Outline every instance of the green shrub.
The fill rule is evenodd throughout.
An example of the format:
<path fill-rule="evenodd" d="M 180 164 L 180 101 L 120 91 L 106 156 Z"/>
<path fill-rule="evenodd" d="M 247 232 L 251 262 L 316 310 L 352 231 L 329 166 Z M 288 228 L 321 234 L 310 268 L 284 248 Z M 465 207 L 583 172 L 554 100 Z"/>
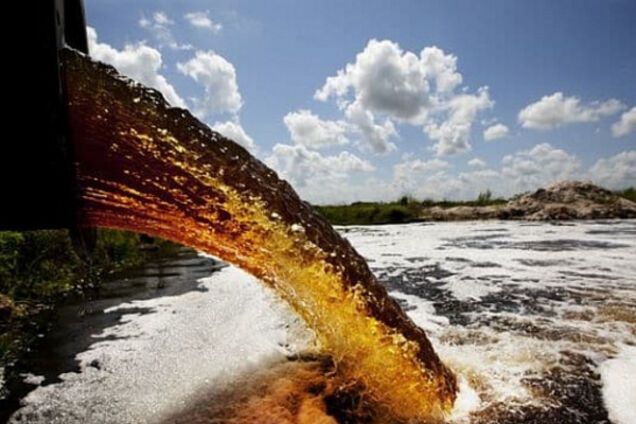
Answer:
<path fill-rule="evenodd" d="M 94 286 L 107 274 L 140 265 L 152 255 L 162 253 L 176 245 L 160 240 L 153 241 L 155 249 L 146 249 L 139 234 L 122 231 L 101 229 L 97 230 L 95 247 L 88 254 L 78 255 L 67 230 L 46 230 L 19 232 L 0 232 L 0 293 L 8 296 L 15 301 L 32 300 L 38 302 L 49 302 L 74 290 L 81 291 L 87 286 Z"/>
<path fill-rule="evenodd" d="M 479 205 L 485 205 L 489 204 L 492 200 L 492 192 L 488 189 L 484 192 L 480 192 L 477 198 L 476 203 Z"/>
<path fill-rule="evenodd" d="M 73 249 L 68 233 L 60 230 L 42 230 L 44 231 L 10 232 L 0 233 L 0 293 L 6 294 L 15 299 L 49 299 L 61 294 L 73 288 L 75 275 L 82 269 L 84 265 Z"/>
<path fill-rule="evenodd" d="M 401 198 L 398 202 L 388 203 L 379 203 L 357 202 L 350 205 L 322 206 L 315 206 L 316 210 L 331 223 L 335 225 L 355 225 L 378 224 L 401 223 L 412 222 L 418 219 L 420 208 L 418 204 L 409 200 L 406 206 Z"/>
<path fill-rule="evenodd" d="M 628 188 L 618 192 L 618 195 L 627 199 L 633 202 L 636 202 L 636 187 L 632 187 Z"/>
<path fill-rule="evenodd" d="M 122 231 L 96 230 L 96 244 L 90 252 L 77 253 L 67 230 L 41 230 L 21 232 L 0 232 L 0 367 L 4 367 L 17 359 L 32 346 L 38 333 L 45 331 L 47 315 L 59 301 L 72 293 L 80 295 L 92 294 L 106 274 L 137 266 L 155 255 L 162 255 L 176 248 L 174 243 L 146 238 L 144 243 L 141 235 Z"/>

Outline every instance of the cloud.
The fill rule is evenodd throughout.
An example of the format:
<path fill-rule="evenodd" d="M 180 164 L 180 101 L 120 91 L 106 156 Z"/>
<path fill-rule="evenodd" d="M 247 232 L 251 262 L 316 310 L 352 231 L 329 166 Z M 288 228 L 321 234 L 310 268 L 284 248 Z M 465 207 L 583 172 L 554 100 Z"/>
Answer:
<path fill-rule="evenodd" d="M 205 94 L 203 98 L 194 99 L 195 107 L 195 113 L 203 118 L 218 114 L 228 113 L 235 114 L 241 109 L 243 102 L 238 86 L 235 67 L 229 61 L 212 51 L 197 51 L 194 57 L 184 63 L 177 63 L 177 69 L 183 74 L 191 78 L 203 86 Z"/>
<path fill-rule="evenodd" d="M 447 162 L 439 159 L 423 160 L 405 157 L 402 162 L 395 165 L 389 198 L 396 198 L 401 195 L 408 194 L 420 199 L 446 199 L 459 200 L 474 199 L 480 193 L 490 189 L 496 196 L 508 197 L 514 194 L 539 188 L 556 181 L 582 177 L 586 174 L 581 171 L 581 163 L 577 157 L 546 143 L 535 145 L 532 149 L 518 151 L 503 158 L 499 169 L 490 169 L 482 159 L 472 158 L 467 164 L 473 169 L 467 171 L 453 172 L 453 167 Z"/>
<path fill-rule="evenodd" d="M 412 159 L 407 155 L 403 161 L 394 166 L 393 184 L 398 192 L 411 194 L 415 193 L 423 178 L 425 181 L 435 176 L 442 175 L 445 170 L 451 168 L 451 165 L 446 161 L 436 158 L 428 160 Z"/>
<path fill-rule="evenodd" d="M 289 181 L 305 195 L 313 195 L 313 201 L 317 198 L 329 198 L 334 188 L 343 183 L 350 174 L 372 172 L 375 168 L 370 163 L 347 151 L 343 151 L 336 155 L 326 156 L 318 152 L 310 150 L 302 145 L 296 145 L 276 144 L 273 148 L 270 156 L 265 159 L 266 163 L 281 174 L 281 176 Z"/>
<path fill-rule="evenodd" d="M 453 172 L 453 167 L 446 162 L 438 159 L 426 160 L 417 159 L 407 156 L 399 163 L 394 166 L 393 180 L 382 193 L 381 201 L 407 194 L 412 195 L 419 199 L 431 198 L 436 199 L 473 199 L 480 193 L 489 189 L 497 196 L 509 197 L 515 194 L 539 189 L 557 181 L 577 179 L 588 179 L 599 185 L 612 189 L 621 189 L 631 186 L 636 186 L 636 151 L 626 151 L 610 157 L 601 159 L 588 169 L 583 168 L 581 162 L 577 156 L 544 142 L 529 149 L 519 151 L 503 158 L 498 169 L 489 169 L 481 159 L 474 158 L 468 162 L 473 170 L 461 172 Z M 373 193 L 361 186 L 357 189 L 367 198 L 374 198 Z"/>
<path fill-rule="evenodd" d="M 172 32 L 171 27 L 175 24 L 173 20 L 171 20 L 165 12 L 160 11 L 156 11 L 150 17 L 142 16 L 138 22 L 139 26 L 149 32 L 155 39 L 157 41 L 160 48 L 168 47 L 174 50 L 190 50 L 194 47 L 188 44 L 181 44 L 177 42 Z"/>
<path fill-rule="evenodd" d="M 468 165 L 473 168 L 486 168 L 487 166 L 487 164 L 482 160 L 478 158 L 474 158 L 468 161 Z"/>
<path fill-rule="evenodd" d="M 614 137 L 622 137 L 636 131 L 636 107 L 634 107 L 628 111 L 623 113 L 619 121 L 613 124 L 611 128 Z"/>
<path fill-rule="evenodd" d="M 174 25 L 174 21 L 173 21 L 167 17 L 167 16 L 164 12 L 158 11 L 153 14 L 153 20 L 156 24 L 165 26 Z"/>
<path fill-rule="evenodd" d="M 429 160 L 413 159 L 407 155 L 405 158 L 406 160 L 396 165 L 394 169 L 396 174 L 401 178 L 417 173 L 429 174 L 444 170 L 451 168 L 451 166 L 448 162 L 438 158 L 434 158 Z"/>
<path fill-rule="evenodd" d="M 315 92 L 314 99 L 321 101 L 334 99 L 350 124 L 356 127 L 363 138 L 375 152 L 380 153 L 395 149 L 390 139 L 397 136 L 396 123 L 419 126 L 436 143 L 434 149 L 439 156 L 460 153 L 470 149 L 469 139 L 472 126 L 478 112 L 493 106 L 486 87 L 479 89 L 477 93 L 456 92 L 464 79 L 457 69 L 457 57 L 435 47 L 426 47 L 418 54 L 402 50 L 398 44 L 389 40 L 380 41 L 372 39 L 356 57 L 354 62 L 337 71 L 336 75 L 328 77 L 322 87 Z"/>
<path fill-rule="evenodd" d="M 449 162 L 439 158 L 418 158 L 411 154 L 405 154 L 400 161 L 393 166 L 393 173 L 388 178 L 380 179 L 370 173 L 374 168 L 372 164 L 346 152 L 332 156 L 324 156 L 303 146 L 277 145 L 266 162 L 289 180 L 304 198 L 318 204 L 333 204 L 356 201 L 387 201 L 405 195 L 411 195 L 418 199 L 455 200 L 475 199 L 479 193 L 489 190 L 496 196 L 509 197 L 523 192 L 532 191 L 558 181 L 576 179 L 591 180 L 595 183 L 611 189 L 620 189 L 636 185 L 636 151 L 627 151 L 598 161 L 588 169 L 583 168 L 578 156 L 543 142 L 531 148 L 518 151 L 503 158 L 498 167 L 489 168 L 482 159 L 474 158 L 467 162 L 472 169 L 458 172 Z"/>
<path fill-rule="evenodd" d="M 323 120 L 308 110 L 298 110 L 300 111 L 288 113 L 283 120 L 289 131 L 292 141 L 297 144 L 317 149 L 325 147 L 343 145 L 348 144 L 350 140 L 346 137 L 347 125 L 344 121 L 335 121 Z"/>
<path fill-rule="evenodd" d="M 501 174 L 514 190 L 514 193 L 538 188 L 556 181 L 580 178 L 581 163 L 577 157 L 568 153 L 561 149 L 556 148 L 547 143 L 541 143 L 528 150 L 520 151 L 511 155 L 503 156 Z"/>
<path fill-rule="evenodd" d="M 378 188 L 373 177 L 369 175 L 376 169 L 371 163 L 349 152 L 345 151 L 335 155 L 324 155 L 319 152 L 313 151 L 302 145 L 276 144 L 272 150 L 271 155 L 265 159 L 265 163 L 279 173 L 281 177 L 289 181 L 304 199 L 317 204 L 324 204 L 353 201 L 369 192 L 369 188 Z"/>
<path fill-rule="evenodd" d="M 254 154 L 257 150 L 255 142 L 244 130 L 238 122 L 230 121 L 226 121 L 224 122 L 216 122 L 211 128 L 244 147 Z"/>
<path fill-rule="evenodd" d="M 479 111 L 493 107 L 493 103 L 490 98 L 487 87 L 481 87 L 476 95 L 466 94 L 457 95 L 449 100 L 445 107 L 448 111 L 448 117 L 440 123 L 432 122 L 425 126 L 424 130 L 430 138 L 438 142 L 432 147 L 438 156 L 451 155 L 468 151 L 471 149 L 470 141 L 470 134 L 473 123 Z"/>
<path fill-rule="evenodd" d="M 194 57 L 183 63 L 177 63 L 177 69 L 183 74 L 190 77 L 204 88 L 204 96 L 192 99 L 194 106 L 194 111 L 197 116 L 204 120 L 221 115 L 230 115 L 230 120 L 216 122 L 211 126 L 213 130 L 217 131 L 241 145 L 254 154 L 259 152 L 255 142 L 245 131 L 240 124 L 238 115 L 243 105 L 242 97 L 239 90 L 235 67 L 223 57 L 211 51 L 197 51 Z"/>
<path fill-rule="evenodd" d="M 428 78 L 435 81 L 437 92 L 442 93 L 450 93 L 462 83 L 463 79 L 462 75 L 457 70 L 457 57 L 451 54 L 447 54 L 442 50 L 436 47 L 426 47 L 421 53 L 421 61 Z"/>
<path fill-rule="evenodd" d="M 572 123 L 596 122 L 603 117 L 612 115 L 617 113 L 625 107 L 619 100 L 611 99 L 603 102 L 595 101 L 583 105 L 579 98 L 571 96 L 571 97 L 564 96 L 562 92 L 556 92 L 551 95 L 542 97 L 539 101 L 530 104 L 520 111 L 518 119 L 524 128 L 539 129 L 549 129 Z"/>
<path fill-rule="evenodd" d="M 348 121 L 353 125 L 354 131 L 362 135 L 364 139 L 375 153 L 384 153 L 396 150 L 396 146 L 390 140 L 398 135 L 392 120 L 386 119 L 381 123 L 377 123 L 374 115 L 371 111 L 363 109 L 359 104 L 355 103 L 346 109 L 345 115 Z"/>
<path fill-rule="evenodd" d="M 195 99 L 196 112 L 202 119 L 208 117 L 222 113 L 230 113 L 234 115 L 232 121 L 216 122 L 212 128 L 243 146 L 254 153 L 257 149 L 254 141 L 244 130 L 239 123 L 237 114 L 242 106 L 242 102 L 233 65 L 220 56 L 210 52 L 197 52 L 194 58 L 183 64 L 176 64 L 179 70 L 204 86 L 205 92 L 205 99 Z M 159 71 L 162 66 L 162 56 L 160 52 L 142 43 L 134 44 L 128 44 L 120 51 L 107 44 L 98 42 L 97 34 L 94 28 L 87 27 L 90 55 L 95 59 L 112 65 L 118 69 L 121 73 L 161 92 L 170 104 L 177 107 L 186 108 L 186 103 L 177 93 L 175 89 Z M 153 20 L 166 25 L 171 22 L 165 14 L 155 14 Z"/>
<path fill-rule="evenodd" d="M 490 126 L 484 130 L 483 135 L 484 141 L 492 141 L 503 138 L 508 136 L 509 132 L 509 128 L 505 125 L 499 123 L 494 125 Z"/>
<path fill-rule="evenodd" d="M 501 183 L 501 176 L 498 171 L 487 168 L 485 163 L 479 159 L 475 158 L 471 161 L 477 169 L 460 173 L 453 172 L 453 167 L 449 163 L 438 158 L 428 160 L 414 159 L 407 156 L 402 162 L 395 165 L 393 179 L 390 185 L 390 193 L 389 198 L 395 198 L 405 194 L 413 196 L 419 199 L 449 199 L 453 200 L 466 199 L 474 199 L 479 193 L 489 189 L 497 188 Z"/>
<path fill-rule="evenodd" d="M 350 90 L 354 90 L 355 100 L 362 109 L 377 113 L 383 113 L 395 118 L 406 120 L 414 119 L 421 115 L 430 104 L 429 94 L 430 89 L 425 70 L 417 55 L 410 52 L 403 52 L 398 44 L 387 40 L 379 41 L 372 39 L 364 50 L 357 55 L 355 64 L 347 64 L 345 68 L 337 72 L 337 76 L 329 77 L 323 87 L 314 94 L 318 100 L 326 101 L 330 96 L 344 97 Z"/>
<path fill-rule="evenodd" d="M 590 178 L 595 182 L 607 188 L 614 189 L 623 189 L 629 187 L 636 187 L 636 150 L 622 152 L 612 157 L 599 159 L 591 168 L 589 172 Z"/>
<path fill-rule="evenodd" d="M 161 92 L 169 103 L 174 106 L 184 108 L 186 107 L 185 103 L 182 98 L 178 95 L 175 89 L 159 71 L 162 65 L 162 56 L 159 51 L 142 43 L 125 45 L 123 50 L 118 50 L 107 44 L 98 42 L 97 34 L 94 28 L 88 26 L 87 31 L 89 46 L 89 50 L 92 57 L 97 60 L 110 64 L 119 70 L 123 74 Z"/>
<path fill-rule="evenodd" d="M 222 24 L 213 21 L 209 16 L 209 11 L 197 11 L 193 12 L 185 13 L 184 18 L 194 27 L 208 30 L 216 34 L 221 31 L 223 27 Z"/>

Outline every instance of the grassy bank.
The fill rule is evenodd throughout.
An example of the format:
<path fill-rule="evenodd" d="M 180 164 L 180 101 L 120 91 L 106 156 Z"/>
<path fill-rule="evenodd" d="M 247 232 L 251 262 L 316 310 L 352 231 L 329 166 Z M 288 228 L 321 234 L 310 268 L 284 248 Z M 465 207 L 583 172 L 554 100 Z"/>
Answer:
<path fill-rule="evenodd" d="M 332 225 L 361 225 L 406 223 L 421 221 L 424 211 L 428 208 L 439 207 L 445 209 L 461 206 L 488 206 L 505 204 L 508 200 L 500 198 L 493 198 L 490 192 L 486 191 L 473 200 L 463 201 L 435 201 L 428 199 L 421 201 L 405 196 L 394 202 L 357 202 L 347 205 L 337 205 L 315 206 L 319 213 L 323 215 Z"/>
<path fill-rule="evenodd" d="M 67 230 L 43 230 L 22 232 L 0 232 L 0 368 L 10 365 L 20 358 L 46 329 L 50 316 L 56 305 L 69 299 L 93 296 L 99 289 L 100 282 L 111 274 L 138 266 L 154 256 L 168 254 L 176 245 L 165 241 L 155 240 L 133 233 L 109 230 L 97 230 L 95 248 L 89 253 L 83 253 L 74 247 Z"/>
<path fill-rule="evenodd" d="M 493 197 L 489 190 L 480 194 L 476 199 L 464 201 L 452 201 L 446 200 L 436 201 L 428 199 L 420 200 L 405 196 L 396 201 L 390 202 L 357 202 L 346 205 L 334 205 L 314 206 L 316 210 L 334 225 L 364 225 L 405 223 L 422 221 L 429 211 L 434 208 L 449 209 L 459 207 L 472 207 L 501 206 L 506 204 L 510 199 Z M 636 203 L 636 188 L 631 187 L 626 189 L 614 192 L 619 196 Z"/>
<path fill-rule="evenodd" d="M 618 195 L 624 198 L 633 202 L 636 202 L 636 187 L 631 187 L 624 190 L 620 191 L 617 192 Z"/>
<path fill-rule="evenodd" d="M 335 225 L 361 225 L 415 222 L 418 218 L 418 209 L 414 204 L 406 205 L 396 202 L 383 203 L 357 202 L 349 205 L 319 206 L 314 207 L 330 222 Z"/>

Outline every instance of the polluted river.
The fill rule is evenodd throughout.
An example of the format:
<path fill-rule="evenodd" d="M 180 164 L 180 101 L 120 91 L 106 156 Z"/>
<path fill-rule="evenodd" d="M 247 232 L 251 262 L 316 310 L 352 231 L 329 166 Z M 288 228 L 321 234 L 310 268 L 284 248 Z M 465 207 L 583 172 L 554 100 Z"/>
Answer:
<path fill-rule="evenodd" d="M 161 95 L 70 49 L 61 52 L 68 105 L 69 132 L 74 154 L 78 226 L 130 230 L 168 239 L 193 248 L 173 260 L 151 265 L 130 280 L 111 282 L 111 295 L 65 311 L 39 366 L 24 374 L 25 382 L 33 386 L 9 421 L 16 423 L 137 422 L 208 423 L 370 423 L 503 422 L 633 423 L 636 314 L 636 225 L 633 221 L 581 222 L 565 225 L 489 222 L 334 228 L 275 173 L 241 147 L 208 128 L 183 109 L 169 107 Z"/>
<path fill-rule="evenodd" d="M 446 420 L 458 423 L 633 423 L 635 418 L 636 330 L 636 221 L 595 221 L 554 224 L 488 221 L 482 222 L 419 224 L 364 227 L 342 227 L 338 229 L 366 259 L 391 296 L 399 302 L 416 324 L 425 329 L 442 360 L 457 373 L 460 388 L 456 403 Z M 43 369 L 24 376 L 35 385 L 11 420 L 19 423 L 142 422 L 237 422 L 326 423 L 357 422 L 337 414 L 344 410 L 337 397 L 326 395 L 329 376 L 316 353 L 315 335 L 272 291 L 256 283 L 255 278 L 232 266 L 225 266 L 201 254 L 187 253 L 159 265 L 151 264 L 130 279 L 108 283 L 110 297 L 63 311 L 61 324 L 51 337 L 54 347 Z M 329 416 L 314 411 L 324 403 Z M 355 407 L 360 398 L 346 398 Z"/>

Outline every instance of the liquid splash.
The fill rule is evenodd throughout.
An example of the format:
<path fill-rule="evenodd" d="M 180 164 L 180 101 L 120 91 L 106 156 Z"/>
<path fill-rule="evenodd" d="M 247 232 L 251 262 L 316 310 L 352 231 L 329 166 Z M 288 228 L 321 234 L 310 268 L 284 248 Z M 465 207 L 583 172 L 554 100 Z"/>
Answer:
<path fill-rule="evenodd" d="M 389 416 L 378 416 L 376 408 L 367 401 L 360 387 L 345 380 L 334 371 L 333 363 L 327 358 L 299 358 L 299 360 L 275 365 L 269 369 L 250 374 L 248 378 L 240 378 L 224 390 L 165 420 L 166 423 L 178 424 L 205 423 L 215 422 L 231 424 L 314 424 L 363 423 L 400 424 Z"/>
<path fill-rule="evenodd" d="M 70 129 L 76 157 L 79 205 L 78 220 L 82 226 L 96 226 L 132 230 L 167 238 L 212 254 L 255 275 L 292 306 L 314 332 L 321 348 L 330 355 L 339 374 L 363 388 L 366 396 L 386 409 L 386 413 L 403 420 L 428 420 L 440 418 L 452 407 L 457 389 L 456 377 L 438 358 L 424 332 L 412 322 L 374 277 L 363 258 L 277 175 L 235 143 L 210 130 L 184 110 L 169 107 L 161 95 L 119 75 L 112 67 L 94 62 L 79 53 L 68 50 L 63 54 L 65 82 L 68 95 Z"/>

